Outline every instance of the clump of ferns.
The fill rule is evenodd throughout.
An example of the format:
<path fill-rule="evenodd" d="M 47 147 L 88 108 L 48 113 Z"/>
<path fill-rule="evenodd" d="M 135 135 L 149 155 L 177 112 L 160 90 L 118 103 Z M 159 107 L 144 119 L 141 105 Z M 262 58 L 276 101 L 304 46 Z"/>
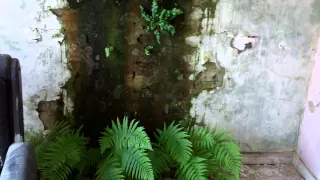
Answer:
<path fill-rule="evenodd" d="M 75 174 L 83 175 L 87 173 L 90 169 L 95 167 L 97 162 L 100 158 L 100 150 L 96 149 L 86 148 L 88 139 L 84 137 L 81 133 L 81 128 L 75 130 L 71 127 L 67 121 L 61 121 L 55 123 L 49 127 L 47 133 L 27 133 L 28 138 L 27 139 L 34 145 L 36 153 L 37 164 L 39 179 L 58 180 L 63 180 L 68 179 Z"/>
<path fill-rule="evenodd" d="M 171 22 L 175 17 L 183 13 L 182 9 L 174 8 L 170 10 L 164 9 L 160 9 L 156 0 L 152 1 L 151 11 L 151 15 L 150 15 L 146 12 L 142 6 L 140 6 L 141 15 L 148 24 L 148 26 L 146 30 L 147 32 L 152 31 L 158 43 L 160 44 L 160 38 L 161 34 L 165 34 L 170 33 L 173 37 L 175 33 L 175 27 L 169 23 Z M 145 54 L 149 56 L 149 53 L 150 49 L 147 49 Z M 153 49 L 153 45 L 149 46 L 146 47 L 152 47 Z"/>
<path fill-rule="evenodd" d="M 63 133 L 50 143 L 42 146 L 47 146 L 43 149 L 37 149 L 37 155 L 40 165 L 39 169 L 45 179 L 67 179 L 71 174 L 72 170 L 76 169 L 81 172 L 92 165 L 97 165 L 97 171 L 95 177 L 98 180 L 144 179 L 147 180 L 160 179 L 167 171 L 176 170 L 175 177 L 182 180 L 198 180 L 207 179 L 212 176 L 215 179 L 239 179 L 241 163 L 241 155 L 238 147 L 233 141 L 229 139 L 229 134 L 222 130 L 219 131 L 215 128 L 211 130 L 205 127 L 190 127 L 184 128 L 179 124 L 164 125 L 162 130 L 158 129 L 155 135 L 156 141 L 152 144 L 144 128 L 138 125 L 138 121 L 133 120 L 129 122 L 126 116 L 121 123 L 118 118 L 116 122 L 112 122 L 112 126 L 105 129 L 100 140 L 100 151 L 93 151 L 90 159 L 85 146 L 86 139 L 82 137 L 78 131 Z"/>

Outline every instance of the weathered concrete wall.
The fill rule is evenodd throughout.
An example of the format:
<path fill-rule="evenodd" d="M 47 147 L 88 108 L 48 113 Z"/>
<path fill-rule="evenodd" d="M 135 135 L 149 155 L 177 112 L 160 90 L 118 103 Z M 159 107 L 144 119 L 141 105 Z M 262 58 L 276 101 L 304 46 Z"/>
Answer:
<path fill-rule="evenodd" d="M 37 110 L 39 101 L 49 101 L 59 99 L 58 95 L 61 91 L 61 88 L 69 77 L 64 50 L 64 46 L 62 42 L 63 36 L 60 32 L 61 26 L 55 15 L 52 14 L 49 9 L 63 7 L 67 4 L 62 0 L 15 0 L 11 1 L 3 0 L 0 3 L 1 10 L 0 11 L 0 53 L 6 53 L 20 60 L 22 71 L 24 110 L 25 127 L 37 131 L 43 130 L 43 123 L 40 121 Z"/>
<path fill-rule="evenodd" d="M 320 39 L 319 41 L 317 51 L 315 58 L 315 63 L 311 80 L 308 92 L 308 97 L 307 102 L 305 106 L 305 110 L 303 120 L 301 124 L 297 151 L 301 158 L 309 169 L 310 169 L 317 178 L 320 179 L 320 153 L 319 155 L 320 149 L 320 113 Z"/>
<path fill-rule="evenodd" d="M 224 127 L 233 132 L 233 136 L 239 141 L 242 151 L 290 151 L 296 148 L 299 127 L 303 113 L 309 79 L 311 75 L 316 44 L 319 31 L 320 9 L 318 0 L 284 0 L 280 1 L 270 0 L 253 1 L 249 0 L 219 0 L 216 9 L 215 18 L 208 16 L 209 5 L 205 11 L 195 8 L 196 17 L 204 16 L 202 23 L 202 30 L 201 35 L 187 38 L 189 44 L 199 44 L 199 50 L 190 61 L 196 65 L 197 74 L 205 69 L 204 65 L 207 61 L 216 63 L 226 70 L 222 87 L 209 91 L 203 91 L 198 97 L 194 98 L 191 115 L 196 117 L 199 121 L 203 120 L 208 124 L 213 125 L 217 123 L 219 127 Z"/>

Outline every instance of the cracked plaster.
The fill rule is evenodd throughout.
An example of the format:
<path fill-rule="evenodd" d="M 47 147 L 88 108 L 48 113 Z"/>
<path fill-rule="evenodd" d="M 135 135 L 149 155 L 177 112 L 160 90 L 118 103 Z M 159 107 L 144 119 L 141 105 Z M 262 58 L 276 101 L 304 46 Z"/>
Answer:
<path fill-rule="evenodd" d="M 201 35 L 187 38 L 186 42 L 194 46 L 198 43 L 198 51 L 189 60 L 191 65 L 195 66 L 196 74 L 205 70 L 204 64 L 208 62 L 218 62 L 226 71 L 223 85 L 220 89 L 211 91 L 204 91 L 192 100 L 193 105 L 190 113 L 193 117 L 197 117 L 198 121 L 204 120 L 206 124 L 213 125 L 218 124 L 218 127 L 224 127 L 232 132 L 235 139 L 239 141 L 240 146 L 243 151 L 253 152 L 258 151 L 293 151 L 296 147 L 299 127 L 304 109 L 308 84 L 313 65 L 313 57 L 315 53 L 316 38 L 318 34 L 320 18 L 313 18 L 319 10 L 311 4 L 316 0 L 307 0 L 302 2 L 297 0 L 274 1 L 270 0 L 257 1 L 243 0 L 221 0 L 217 3 L 215 18 L 205 16 L 202 20 L 202 26 Z M 237 49 L 244 49 L 243 45 L 251 35 L 259 38 L 255 39 L 252 47 L 239 54 Z M 231 47 L 234 38 L 243 37 L 235 48 Z M 210 33 L 214 30 L 215 34 Z"/>
<path fill-rule="evenodd" d="M 61 88 L 70 76 L 66 63 L 64 46 L 59 45 L 64 36 L 59 32 L 62 26 L 55 16 L 51 13 L 50 8 L 61 8 L 66 6 L 66 1 L 62 0 L 16 0 L 12 1 L 2 0 L 0 6 L 4 8 L 0 12 L 0 53 L 7 54 L 20 60 L 22 75 L 23 106 L 24 114 L 24 122 L 26 130 L 43 131 L 44 127 L 38 116 L 37 108 L 40 101 L 50 101 L 58 99 L 61 92 Z"/>

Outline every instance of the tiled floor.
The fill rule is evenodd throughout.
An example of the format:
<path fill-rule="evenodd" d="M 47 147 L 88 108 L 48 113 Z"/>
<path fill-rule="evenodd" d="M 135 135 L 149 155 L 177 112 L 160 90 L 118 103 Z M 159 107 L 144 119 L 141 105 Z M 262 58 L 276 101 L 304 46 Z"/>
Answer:
<path fill-rule="evenodd" d="M 281 164 L 277 164 L 279 165 L 244 165 L 241 171 L 241 180 L 304 180 L 302 177 L 293 165 Z"/>

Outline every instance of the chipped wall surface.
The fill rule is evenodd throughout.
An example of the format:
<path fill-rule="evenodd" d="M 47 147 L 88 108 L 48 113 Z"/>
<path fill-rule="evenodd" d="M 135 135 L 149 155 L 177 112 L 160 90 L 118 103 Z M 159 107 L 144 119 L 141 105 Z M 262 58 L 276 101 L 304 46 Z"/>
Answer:
<path fill-rule="evenodd" d="M 0 7 L 6 7 L 1 9 L 0 14 L 0 53 L 5 53 L 19 59 L 22 71 L 23 91 L 23 100 L 25 127 L 37 131 L 43 130 L 44 127 L 38 116 L 37 110 L 39 101 L 49 101 L 58 99 L 61 92 L 61 88 L 70 75 L 67 69 L 64 47 L 62 44 L 63 35 L 60 33 L 61 25 L 56 16 L 51 13 L 50 8 L 61 8 L 67 4 L 62 0 L 0 0 Z"/>
<path fill-rule="evenodd" d="M 204 9 L 195 8 L 194 19 L 202 20 L 202 26 L 201 35 L 189 37 L 185 41 L 191 45 L 199 44 L 197 53 L 190 59 L 190 63 L 195 65 L 196 74 L 206 70 L 205 65 L 207 61 L 216 63 L 225 70 L 223 85 L 212 90 L 204 91 L 192 101 L 193 106 L 190 113 L 199 120 L 214 126 L 217 122 L 219 127 L 226 127 L 240 143 L 241 149 L 248 152 L 261 151 L 290 151 L 296 148 L 299 127 L 304 109 L 309 79 L 311 75 L 316 44 L 319 31 L 320 9 L 316 0 L 284 0 L 280 1 L 270 0 L 253 1 L 249 0 L 220 0 L 216 7 L 215 17 L 209 15 L 210 8 Z"/>
<path fill-rule="evenodd" d="M 311 80 L 308 92 L 308 98 L 305 107 L 304 117 L 301 124 L 299 138 L 298 147 L 297 151 L 301 158 L 309 169 L 310 169 L 317 178 L 320 179 L 320 153 L 319 155 L 320 149 L 320 113 L 320 40 L 319 38 L 317 52 L 315 58 L 315 63 Z"/>

